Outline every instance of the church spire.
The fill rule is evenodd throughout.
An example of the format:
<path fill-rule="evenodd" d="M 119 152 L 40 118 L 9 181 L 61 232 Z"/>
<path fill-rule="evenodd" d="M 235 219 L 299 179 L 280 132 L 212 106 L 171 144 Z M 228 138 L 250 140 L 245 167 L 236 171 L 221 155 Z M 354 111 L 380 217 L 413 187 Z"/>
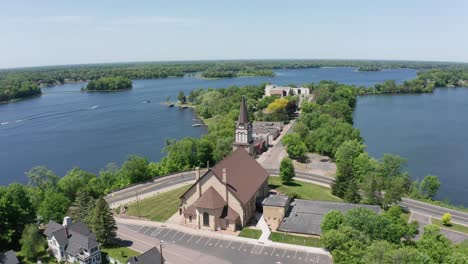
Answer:
<path fill-rule="evenodd" d="M 245 98 L 246 97 L 242 96 L 242 100 L 241 102 L 239 115 L 238 119 L 237 126 L 242 125 L 245 127 L 247 126 L 249 122 L 247 108 Z"/>

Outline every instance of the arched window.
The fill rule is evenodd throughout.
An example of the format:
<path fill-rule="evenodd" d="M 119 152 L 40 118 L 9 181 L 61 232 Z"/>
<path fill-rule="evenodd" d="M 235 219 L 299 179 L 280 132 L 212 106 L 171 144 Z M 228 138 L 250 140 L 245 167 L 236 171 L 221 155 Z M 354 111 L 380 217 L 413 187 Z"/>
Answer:
<path fill-rule="evenodd" d="M 203 225 L 205 226 L 209 226 L 209 214 L 206 212 L 204 212 L 203 215 Z"/>

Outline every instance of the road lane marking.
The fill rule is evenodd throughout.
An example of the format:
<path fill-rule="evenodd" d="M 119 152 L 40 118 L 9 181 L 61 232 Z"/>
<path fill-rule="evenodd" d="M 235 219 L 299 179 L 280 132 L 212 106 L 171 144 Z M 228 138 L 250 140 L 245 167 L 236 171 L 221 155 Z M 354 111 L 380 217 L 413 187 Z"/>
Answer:
<path fill-rule="evenodd" d="M 226 247 L 227 249 L 229 247 L 232 242 L 232 239 Z"/>
<path fill-rule="evenodd" d="M 148 226 L 145 226 L 143 227 L 144 228 L 139 231 L 139 233 L 143 233 L 144 234 L 144 232 L 146 232 L 149 228 Z M 145 229 L 145 231 L 141 232 L 142 230 Z M 145 228 L 146 228 L 146 229 Z"/>
<path fill-rule="evenodd" d="M 211 241 L 211 238 L 209 238 L 207 242 L 206 241 L 205 246 Z"/>
<path fill-rule="evenodd" d="M 273 248 L 273 250 L 271 254 L 272 257 L 273 255 L 273 254 L 276 248 Z"/>
<path fill-rule="evenodd" d="M 193 235 L 190 235 L 190 237 L 187 241 L 188 244 L 193 237 Z"/>
<path fill-rule="evenodd" d="M 306 261 L 307 263 L 308 252 L 306 252 L 305 262 Z"/>
<path fill-rule="evenodd" d="M 155 233 L 159 231 L 160 231 L 161 227 L 160 229 L 159 227 L 153 231 L 150 235 L 151 236 L 156 236 Z"/>
<path fill-rule="evenodd" d="M 292 259 L 295 259 L 296 258 L 297 250 L 295 250 L 294 258 Z"/>
<path fill-rule="evenodd" d="M 170 239 L 172 240 L 179 232 L 177 231 Z"/>
<path fill-rule="evenodd" d="M 170 230 L 166 233 L 165 234 L 163 237 L 164 239 L 170 232 L 174 231 L 172 229 L 168 229 Z"/>
<path fill-rule="evenodd" d="M 200 243 L 198 242 L 204 237 L 200 237 L 198 241 L 197 240 L 196 244 Z"/>
<path fill-rule="evenodd" d="M 286 252 L 286 249 L 284 249 L 284 253 L 283 253 L 282 257 L 283 259 Z"/>
<path fill-rule="evenodd" d="M 179 242 L 186 234 L 187 233 L 182 233 L 184 234 L 179 238 Z"/>
<path fill-rule="evenodd" d="M 242 243 L 238 250 L 239 252 L 240 250 L 245 243 Z"/>
<path fill-rule="evenodd" d="M 221 240 L 218 240 L 214 246 L 216 247 L 217 245 Z"/>

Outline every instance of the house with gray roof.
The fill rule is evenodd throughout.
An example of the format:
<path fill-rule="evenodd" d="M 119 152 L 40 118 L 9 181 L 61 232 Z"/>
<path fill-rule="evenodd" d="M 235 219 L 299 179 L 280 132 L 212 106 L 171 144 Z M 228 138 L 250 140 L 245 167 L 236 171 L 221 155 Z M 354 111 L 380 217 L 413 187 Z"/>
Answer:
<path fill-rule="evenodd" d="M 375 211 L 376 213 L 380 213 L 382 209 L 378 206 L 372 205 L 357 204 L 337 202 L 322 201 L 308 200 L 296 199 L 290 204 L 290 208 L 286 217 L 284 217 L 278 229 L 280 231 L 292 233 L 308 234 L 313 235 L 321 235 L 322 231 L 320 225 L 324 217 L 329 211 L 336 210 L 345 213 L 350 210 L 356 208 L 366 208 Z"/>
<path fill-rule="evenodd" d="M 16 256 L 15 252 L 11 250 L 8 251 L 3 253 L 0 253 L 0 264 L 18 264 L 20 263 Z"/>
<path fill-rule="evenodd" d="M 96 237 L 83 222 L 72 223 L 71 217 L 65 217 L 62 225 L 52 220 L 50 220 L 44 232 L 47 237 L 49 248 L 52 250 L 53 254 L 58 261 L 64 261 L 69 263 L 92 264 L 101 264 L 101 258 L 100 243 L 97 242 Z"/>
<path fill-rule="evenodd" d="M 138 256 L 130 257 L 127 262 L 127 264 L 162 264 L 161 259 L 161 254 L 159 250 L 155 247 L 154 247 Z"/>

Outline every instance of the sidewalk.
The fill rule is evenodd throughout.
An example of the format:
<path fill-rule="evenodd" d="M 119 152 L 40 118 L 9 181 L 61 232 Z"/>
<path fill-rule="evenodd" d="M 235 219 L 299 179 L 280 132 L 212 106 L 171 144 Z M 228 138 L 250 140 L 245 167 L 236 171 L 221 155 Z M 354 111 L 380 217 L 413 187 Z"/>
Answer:
<path fill-rule="evenodd" d="M 260 238 L 259 239 L 260 242 L 266 243 L 270 242 L 269 239 L 271 232 L 268 226 L 263 217 L 263 214 L 256 213 L 255 218 L 256 216 L 257 222 L 258 220 L 256 227 L 261 229 L 262 230 L 262 234 Z"/>
<path fill-rule="evenodd" d="M 193 235 L 195 235 L 218 239 L 230 240 L 235 241 L 256 245 L 260 245 L 269 246 L 286 249 L 300 250 L 306 252 L 324 255 L 329 256 L 331 259 L 331 254 L 323 248 L 311 247 L 302 246 L 282 243 L 274 242 L 268 240 L 264 242 L 253 239 L 217 233 L 218 232 L 211 231 L 194 229 L 179 225 L 167 223 L 163 223 L 150 221 L 146 220 L 128 219 L 123 218 L 115 217 L 117 224 L 125 224 L 146 226 L 155 227 L 165 227 L 170 228 L 175 230 Z"/>

